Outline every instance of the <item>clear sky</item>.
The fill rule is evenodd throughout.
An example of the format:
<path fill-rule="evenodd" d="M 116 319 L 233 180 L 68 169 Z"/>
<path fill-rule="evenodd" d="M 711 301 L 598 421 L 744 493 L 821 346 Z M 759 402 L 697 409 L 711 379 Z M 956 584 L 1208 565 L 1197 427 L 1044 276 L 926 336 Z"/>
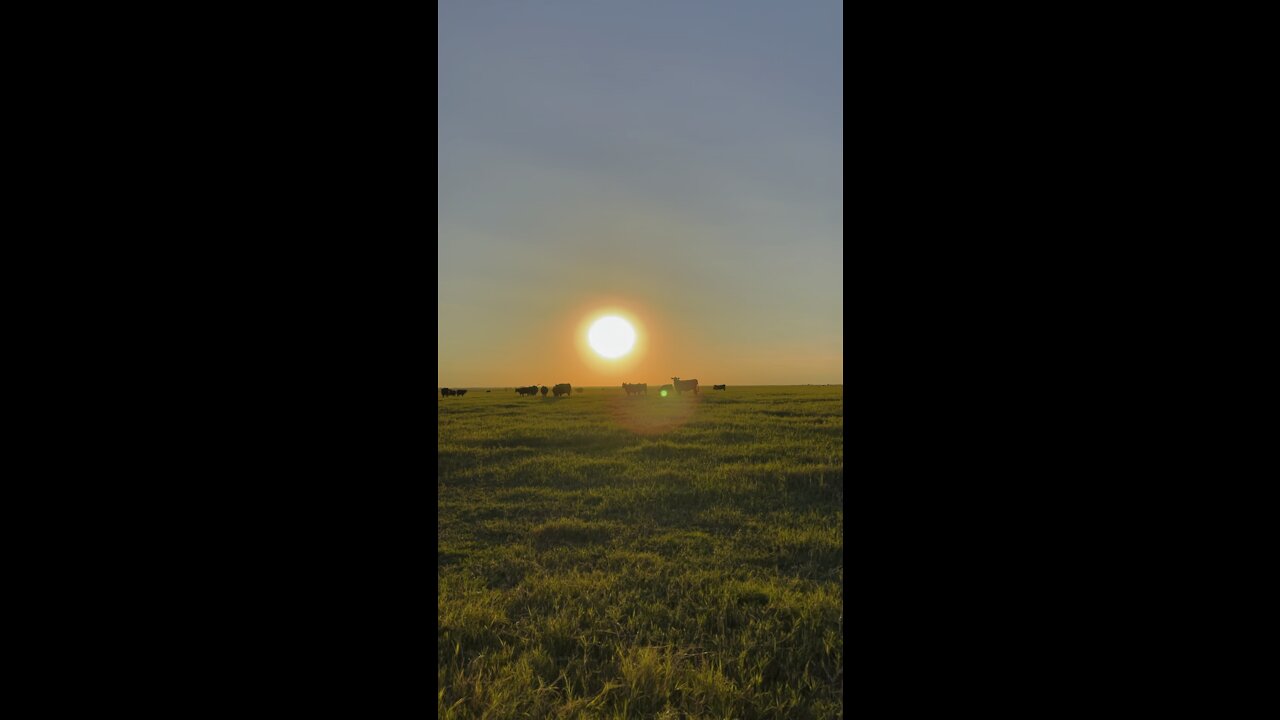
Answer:
<path fill-rule="evenodd" d="M 626 382 L 667 383 L 672 376 L 733 385 L 843 383 L 843 133 L 842 4 L 837 0 L 506 0 L 439 0 L 438 90 L 438 385 L 454 387 L 540 384 L 615 385 Z M 619 361 L 605 362 L 585 348 L 583 322 L 604 308 L 615 308 L 638 325 L 637 349 Z"/>

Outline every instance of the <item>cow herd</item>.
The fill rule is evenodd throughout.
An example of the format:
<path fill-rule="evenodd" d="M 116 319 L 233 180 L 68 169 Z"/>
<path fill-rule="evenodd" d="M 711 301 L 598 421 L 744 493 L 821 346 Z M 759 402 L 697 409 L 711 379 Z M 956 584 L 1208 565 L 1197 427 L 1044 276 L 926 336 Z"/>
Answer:
<path fill-rule="evenodd" d="M 522 396 L 536 396 L 540 393 L 545 398 L 550 391 L 557 398 L 564 396 L 571 396 L 573 389 L 569 383 L 555 384 L 549 391 L 547 386 L 534 385 L 514 388 L 515 393 Z M 678 377 L 672 377 L 673 383 L 664 385 L 660 389 L 660 393 L 664 398 L 671 392 L 676 392 L 682 394 L 686 391 L 692 391 L 695 395 L 699 394 L 698 379 L 682 380 Z M 647 383 L 627 383 L 623 382 L 622 386 L 623 390 L 629 396 L 642 394 L 647 395 Z M 467 389 L 459 389 L 441 388 L 442 397 L 456 396 L 460 397 L 466 395 Z M 714 390 L 725 390 L 727 385 L 721 384 L 712 386 Z M 578 393 L 582 393 L 582 388 L 577 388 Z"/>
<path fill-rule="evenodd" d="M 540 386 L 535 385 L 515 388 L 515 393 L 524 396 L 535 396 L 540 394 L 545 398 L 550 390 L 557 398 L 563 395 L 570 395 L 573 390 L 570 384 L 566 383 L 556 385 L 549 390 L 546 386 Z"/>

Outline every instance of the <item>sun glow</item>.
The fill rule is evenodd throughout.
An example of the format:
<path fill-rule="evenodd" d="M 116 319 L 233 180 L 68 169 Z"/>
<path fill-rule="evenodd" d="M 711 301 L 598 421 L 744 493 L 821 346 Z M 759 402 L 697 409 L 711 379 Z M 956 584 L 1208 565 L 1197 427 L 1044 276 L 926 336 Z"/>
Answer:
<path fill-rule="evenodd" d="M 577 319 L 572 341 L 582 363 L 581 368 L 590 373 L 593 383 L 614 386 L 624 382 L 638 381 L 644 373 L 644 362 L 651 349 L 652 339 L 648 331 L 649 320 L 635 310 L 635 302 L 599 296 L 584 298 L 582 304 L 571 311 Z"/>
<path fill-rule="evenodd" d="M 635 331 L 627 321 L 617 316 L 606 316 L 596 321 L 591 327 L 588 333 L 588 341 L 593 350 L 601 356 L 610 359 L 622 357 L 630 352 L 635 343 L 636 335 Z"/>

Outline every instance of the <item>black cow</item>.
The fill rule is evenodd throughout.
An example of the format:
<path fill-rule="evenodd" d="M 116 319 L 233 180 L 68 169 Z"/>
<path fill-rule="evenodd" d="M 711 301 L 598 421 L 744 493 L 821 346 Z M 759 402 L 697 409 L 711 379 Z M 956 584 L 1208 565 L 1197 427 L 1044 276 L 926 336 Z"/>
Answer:
<path fill-rule="evenodd" d="M 540 392 L 543 398 L 545 398 L 550 390 L 545 386 L 540 387 Z"/>
<path fill-rule="evenodd" d="M 516 393 L 523 396 L 533 396 L 537 394 L 538 389 L 536 385 L 535 386 L 517 387 L 515 390 Z"/>
<path fill-rule="evenodd" d="M 713 390 L 722 390 L 722 391 L 726 389 L 726 385 L 722 384 L 718 385 L 713 385 Z"/>
<path fill-rule="evenodd" d="M 677 377 L 672 377 L 676 391 L 682 394 L 684 391 L 691 390 L 696 394 L 698 394 L 698 379 L 686 380 L 681 380 Z"/>
<path fill-rule="evenodd" d="M 555 385 L 551 390 L 558 399 L 561 395 L 570 395 L 572 392 L 571 384 L 565 383 Z"/>
<path fill-rule="evenodd" d="M 633 395 L 642 393 L 647 395 L 647 384 L 643 383 L 633 384 L 623 383 L 623 390 L 629 395 Z"/>
<path fill-rule="evenodd" d="M 459 390 L 455 390 L 454 392 L 456 396 L 463 396 L 467 393 L 467 389 L 461 389 Z"/>
<path fill-rule="evenodd" d="M 448 388 L 442 388 L 441 393 L 442 397 L 447 397 L 455 395 L 455 391 Z"/>

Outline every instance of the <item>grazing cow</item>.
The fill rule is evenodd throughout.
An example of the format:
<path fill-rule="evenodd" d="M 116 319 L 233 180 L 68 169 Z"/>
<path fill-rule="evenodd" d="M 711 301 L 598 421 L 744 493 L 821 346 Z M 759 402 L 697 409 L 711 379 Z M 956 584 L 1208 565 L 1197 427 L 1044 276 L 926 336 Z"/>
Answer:
<path fill-rule="evenodd" d="M 448 397 L 454 395 L 456 392 L 448 388 L 442 388 L 441 393 L 442 397 Z"/>
<path fill-rule="evenodd" d="M 550 390 L 545 386 L 540 387 L 540 392 L 543 398 L 545 398 Z"/>
<path fill-rule="evenodd" d="M 455 395 L 459 396 L 463 396 L 467 393 L 467 389 L 461 389 L 459 390 L 455 390 Z"/>
<path fill-rule="evenodd" d="M 538 389 L 536 385 L 535 386 L 519 387 L 515 389 L 516 393 L 523 396 L 533 396 L 537 394 Z"/>
<path fill-rule="evenodd" d="M 722 391 L 726 389 L 726 385 L 722 384 L 718 384 L 720 385 L 713 385 L 713 390 L 722 390 Z"/>
<path fill-rule="evenodd" d="M 673 386 L 671 384 L 667 384 L 660 387 L 660 394 L 667 394 L 673 390 Z"/>
<path fill-rule="evenodd" d="M 558 384 L 553 387 L 552 391 L 557 398 L 563 395 L 570 395 L 572 391 L 571 385 L 567 383 L 561 383 L 563 384 Z"/>
<path fill-rule="evenodd" d="M 695 395 L 699 393 L 698 388 L 698 379 L 686 380 L 682 380 L 677 377 L 672 377 L 677 392 L 683 393 L 684 391 L 691 390 L 695 393 Z"/>
<path fill-rule="evenodd" d="M 643 383 L 633 384 L 623 383 L 623 390 L 629 395 L 633 395 L 642 393 L 647 395 L 647 384 Z"/>

